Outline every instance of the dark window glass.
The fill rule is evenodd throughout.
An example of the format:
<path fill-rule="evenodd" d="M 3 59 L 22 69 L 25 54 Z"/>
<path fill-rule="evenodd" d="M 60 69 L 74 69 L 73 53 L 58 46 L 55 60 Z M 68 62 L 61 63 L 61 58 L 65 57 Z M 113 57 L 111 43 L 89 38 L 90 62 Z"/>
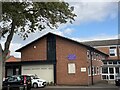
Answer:
<path fill-rule="evenodd" d="M 119 67 L 117 67 L 115 69 L 117 74 L 118 72 L 119 74 Z"/>
<path fill-rule="evenodd" d="M 110 79 L 114 79 L 114 75 L 110 75 Z"/>
<path fill-rule="evenodd" d="M 111 74 L 115 73 L 114 72 L 113 68 L 109 68 L 110 75 Z"/>
<path fill-rule="evenodd" d="M 107 64 L 107 61 L 102 62 L 105 64 Z"/>
<path fill-rule="evenodd" d="M 113 53 L 111 53 L 110 56 L 115 56 L 115 54 Z"/>
<path fill-rule="evenodd" d="M 102 69 L 102 73 L 108 73 L 108 67 L 103 67 Z"/>
<path fill-rule="evenodd" d="M 117 64 L 117 61 L 113 61 L 113 64 Z"/>
<path fill-rule="evenodd" d="M 102 75 L 102 79 L 108 79 L 108 75 Z"/>
<path fill-rule="evenodd" d="M 113 64 L 113 62 L 111 61 L 107 62 L 110 64 Z"/>
<path fill-rule="evenodd" d="M 118 64 L 120 64 L 120 61 L 118 61 Z"/>
<path fill-rule="evenodd" d="M 115 49 L 117 47 L 110 47 L 110 49 Z"/>

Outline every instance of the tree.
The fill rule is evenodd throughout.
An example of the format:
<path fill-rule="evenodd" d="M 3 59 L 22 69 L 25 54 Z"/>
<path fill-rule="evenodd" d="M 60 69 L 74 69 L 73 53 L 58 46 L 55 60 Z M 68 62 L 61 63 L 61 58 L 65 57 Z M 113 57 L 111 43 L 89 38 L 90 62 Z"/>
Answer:
<path fill-rule="evenodd" d="M 1 23 L 2 37 L 7 39 L 6 40 L 4 45 L 3 54 L 3 71 L 5 71 L 5 63 L 6 57 L 8 53 L 10 45 L 11 42 L 14 35 L 15 34 L 17 34 L 24 39 L 26 39 L 29 35 L 30 34 L 38 30 L 43 30 L 47 27 L 51 28 L 49 29 L 57 28 L 59 24 L 70 22 L 71 24 L 74 20 L 75 15 L 76 16 L 73 12 L 74 8 L 70 6 L 69 5 L 68 3 L 64 2 L 3 2 L 2 5 L 2 18 Z"/>

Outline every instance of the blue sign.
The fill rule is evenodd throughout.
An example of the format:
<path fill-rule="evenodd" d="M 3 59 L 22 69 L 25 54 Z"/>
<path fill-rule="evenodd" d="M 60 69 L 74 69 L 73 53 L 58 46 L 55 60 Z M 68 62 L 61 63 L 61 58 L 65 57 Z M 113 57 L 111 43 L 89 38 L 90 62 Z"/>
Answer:
<path fill-rule="evenodd" d="M 68 56 L 68 60 L 75 60 L 76 59 L 76 55 L 74 54 L 69 54 Z"/>

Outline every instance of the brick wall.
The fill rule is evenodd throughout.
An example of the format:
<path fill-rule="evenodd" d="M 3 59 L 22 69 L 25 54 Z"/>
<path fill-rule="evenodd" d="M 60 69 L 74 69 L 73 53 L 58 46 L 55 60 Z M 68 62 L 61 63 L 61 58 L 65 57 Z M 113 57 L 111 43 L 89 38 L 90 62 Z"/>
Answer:
<path fill-rule="evenodd" d="M 63 84 L 67 85 L 65 84 L 72 85 L 86 85 L 88 82 L 88 74 L 86 73 L 81 73 L 80 70 L 81 67 L 86 67 L 87 65 L 87 59 L 86 52 L 86 48 L 83 47 L 77 44 L 71 43 L 70 41 L 57 37 L 56 42 L 56 48 L 57 52 L 56 50 L 57 54 L 56 52 L 57 62 L 57 84 Z M 68 63 L 75 63 L 76 67 L 76 73 L 74 74 L 68 74 Z M 76 59 L 74 60 L 68 60 L 67 56 L 70 54 L 74 54 L 76 55 Z"/>
<path fill-rule="evenodd" d="M 87 48 L 86 48 L 83 46 L 79 44 L 76 44 L 64 39 L 62 39 L 58 37 L 56 39 L 56 48 L 57 52 L 56 50 L 57 64 L 57 84 L 60 85 L 89 85 L 91 82 L 91 78 L 92 77 L 88 76 L 88 67 L 90 64 L 89 60 L 87 58 Z M 68 74 L 68 63 L 75 63 L 76 67 L 76 73 L 74 74 Z M 102 61 L 98 60 L 93 60 L 93 65 L 95 66 L 99 66 L 99 68 L 102 64 Z M 70 54 L 74 54 L 76 55 L 76 59 L 74 60 L 68 60 L 67 56 Z M 97 82 L 101 80 L 101 75 L 99 74 L 100 75 L 95 75 L 94 78 L 94 82 Z M 86 67 L 86 72 L 81 72 L 81 68 L 83 68 Z"/>
<path fill-rule="evenodd" d="M 46 43 L 46 37 L 45 37 L 41 39 L 36 42 L 31 44 L 23 49 L 22 48 L 21 55 L 21 60 L 23 61 L 27 61 L 40 60 L 46 60 L 47 58 L 47 51 L 46 46 L 47 48 Z"/>

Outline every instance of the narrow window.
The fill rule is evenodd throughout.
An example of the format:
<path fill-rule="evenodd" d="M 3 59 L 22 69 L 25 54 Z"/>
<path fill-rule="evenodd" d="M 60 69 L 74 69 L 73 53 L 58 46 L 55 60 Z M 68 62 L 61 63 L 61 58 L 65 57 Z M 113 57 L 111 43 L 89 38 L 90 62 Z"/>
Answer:
<path fill-rule="evenodd" d="M 91 73 L 91 69 L 89 65 L 88 67 L 88 74 L 90 77 Z"/>

